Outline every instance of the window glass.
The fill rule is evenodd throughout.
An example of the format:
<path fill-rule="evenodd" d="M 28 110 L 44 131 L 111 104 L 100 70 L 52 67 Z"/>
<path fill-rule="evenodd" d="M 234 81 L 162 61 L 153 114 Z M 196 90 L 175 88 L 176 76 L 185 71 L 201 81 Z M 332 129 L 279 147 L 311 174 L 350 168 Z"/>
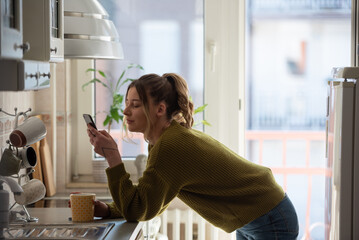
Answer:
<path fill-rule="evenodd" d="M 270 167 L 278 182 L 289 195 L 298 213 L 300 232 L 298 239 L 325 239 L 328 220 L 325 215 L 326 200 L 325 196 L 326 182 L 330 182 L 330 169 L 326 169 L 325 146 L 325 132 L 327 89 L 327 83 L 331 78 L 331 71 L 333 67 L 350 66 L 351 54 L 351 0 L 325 1 L 309 0 L 305 1 L 289 0 L 251 0 L 247 2 L 247 20 L 248 26 L 246 46 L 246 105 L 246 157 L 253 161 Z"/>
<path fill-rule="evenodd" d="M 192 98 L 196 107 L 203 105 L 203 0 L 175 0 L 161 0 L 157 1 L 139 0 L 115 1 L 99 0 L 109 14 L 109 17 L 114 23 L 117 28 L 124 52 L 125 60 L 96 60 L 95 65 L 96 69 L 104 71 L 108 79 L 114 85 L 125 69 L 131 64 L 140 65 L 144 69 L 134 68 L 127 70 L 124 78 L 137 78 L 144 74 L 153 73 L 161 75 L 168 72 L 174 72 L 179 74 L 187 80 Z M 122 140 L 122 121 L 112 123 L 110 132 L 117 142 L 123 157 L 132 159 L 140 153 L 147 153 L 147 144 L 143 139 L 142 134 L 131 134 L 132 142 Z M 112 97 L 109 90 L 105 88 L 100 84 L 96 84 L 95 93 L 95 103 L 96 123 L 99 128 L 108 129 L 103 124 L 112 102 Z M 203 117 L 203 113 L 195 114 L 195 122 L 200 121 Z M 128 84 L 126 84 L 120 89 L 120 93 L 125 94 Z M 98 79 L 104 80 L 102 76 L 97 74 Z M 199 124 L 196 128 L 203 129 Z"/>
<path fill-rule="evenodd" d="M 13 0 L 4 0 L 4 16 L 1 18 L 3 18 L 4 26 L 12 28 L 15 28 L 16 25 L 15 20 L 15 1 Z"/>
<path fill-rule="evenodd" d="M 59 25 L 58 27 L 59 21 L 58 17 L 59 5 L 59 1 L 57 0 L 51 0 L 51 33 L 52 37 L 58 38 L 59 34 Z"/>

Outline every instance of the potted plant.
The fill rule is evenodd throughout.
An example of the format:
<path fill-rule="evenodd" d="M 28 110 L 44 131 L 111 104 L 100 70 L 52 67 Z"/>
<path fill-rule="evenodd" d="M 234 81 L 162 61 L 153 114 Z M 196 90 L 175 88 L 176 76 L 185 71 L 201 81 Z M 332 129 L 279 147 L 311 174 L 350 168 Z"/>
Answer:
<path fill-rule="evenodd" d="M 98 69 L 89 68 L 86 72 L 91 72 L 98 73 L 98 76 L 95 75 L 91 80 L 82 85 L 83 92 L 87 86 L 91 84 L 99 83 L 108 90 L 111 95 L 112 100 L 108 111 L 106 111 L 106 116 L 103 122 L 103 126 L 107 128 L 108 133 L 110 133 L 112 124 L 115 122 L 119 123 L 123 121 L 123 107 L 124 95 L 120 91 L 123 86 L 127 83 L 132 82 L 134 79 L 127 77 L 130 69 L 138 69 L 143 70 L 143 67 L 137 64 L 129 64 L 122 72 L 116 82 L 111 81 L 110 77 L 103 71 Z M 107 178 L 104 170 L 108 167 L 107 161 L 103 160 L 96 159 L 92 160 L 93 174 L 92 174 L 94 182 L 101 183 L 107 183 Z"/>
<path fill-rule="evenodd" d="M 92 79 L 86 83 L 82 85 L 82 89 L 84 92 L 86 85 L 98 83 L 105 87 L 111 93 L 112 99 L 112 103 L 104 121 L 102 126 L 108 126 L 107 129 L 109 133 L 114 120 L 118 123 L 123 121 L 123 106 L 124 94 L 121 94 L 120 91 L 121 87 L 127 83 L 133 81 L 134 79 L 126 77 L 128 70 L 135 68 L 143 70 L 143 67 L 137 64 L 129 64 L 122 72 L 115 85 L 102 70 L 92 69 L 94 68 L 90 68 L 85 72 L 92 72 L 99 73 L 103 77 L 106 82 L 97 78 L 96 76 Z"/>

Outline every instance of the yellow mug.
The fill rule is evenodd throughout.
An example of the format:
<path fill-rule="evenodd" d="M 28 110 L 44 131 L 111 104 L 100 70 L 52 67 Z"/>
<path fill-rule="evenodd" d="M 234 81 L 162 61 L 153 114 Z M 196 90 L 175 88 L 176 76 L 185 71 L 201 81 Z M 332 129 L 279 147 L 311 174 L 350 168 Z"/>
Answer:
<path fill-rule="evenodd" d="M 74 194 L 70 194 L 70 198 L 72 215 L 72 221 L 77 222 L 84 222 L 93 221 L 94 217 L 94 202 L 96 195 L 97 194 L 91 193 L 72 193 Z"/>

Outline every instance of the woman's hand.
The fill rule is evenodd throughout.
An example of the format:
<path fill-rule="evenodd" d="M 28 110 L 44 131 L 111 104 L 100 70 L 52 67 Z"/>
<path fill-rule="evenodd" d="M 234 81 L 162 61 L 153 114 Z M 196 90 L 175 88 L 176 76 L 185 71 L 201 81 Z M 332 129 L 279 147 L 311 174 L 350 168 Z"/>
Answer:
<path fill-rule="evenodd" d="M 94 200 L 93 202 L 94 206 L 94 216 L 96 217 L 100 217 L 105 218 L 110 216 L 110 210 L 107 204 L 103 202 L 98 200 Z M 69 199 L 68 203 L 68 207 L 71 208 L 71 202 Z M 73 192 L 70 194 L 77 194 L 82 192 Z"/>
<path fill-rule="evenodd" d="M 94 146 L 94 151 L 104 157 L 105 157 L 108 162 L 110 168 L 114 166 L 122 163 L 122 161 L 120 153 L 119 153 L 117 145 L 113 138 L 104 130 L 99 131 L 97 130 L 89 124 L 87 125 L 88 127 L 87 132 L 90 139 L 90 143 Z"/>
<path fill-rule="evenodd" d="M 105 218 L 110 216 L 110 210 L 107 204 L 101 201 L 95 200 L 94 203 L 94 216 L 96 217 L 100 217 Z"/>

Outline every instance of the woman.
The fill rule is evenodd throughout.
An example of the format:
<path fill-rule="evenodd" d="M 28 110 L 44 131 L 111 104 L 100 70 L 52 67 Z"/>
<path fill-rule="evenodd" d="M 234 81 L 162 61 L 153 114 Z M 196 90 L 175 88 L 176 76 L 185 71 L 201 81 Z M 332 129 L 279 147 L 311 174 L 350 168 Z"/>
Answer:
<path fill-rule="evenodd" d="M 128 130 L 132 132 L 141 132 L 148 143 L 148 162 L 142 177 L 137 185 L 133 185 L 129 179 L 130 175 L 126 172 L 116 143 L 106 131 L 98 131 L 88 124 L 88 135 L 96 153 L 105 157 L 109 165 L 106 171 L 113 202 L 108 204 L 99 201 L 95 202 L 95 215 L 101 217 L 123 217 L 129 221 L 145 221 L 161 214 L 176 196 L 209 222 L 227 232 L 236 231 L 237 239 L 296 239 L 298 232 L 298 222 L 296 212 L 290 200 L 283 190 L 275 181 L 270 169 L 253 163 L 236 154 L 214 139 L 207 135 L 191 128 L 193 124 L 193 104 L 189 99 L 187 82 L 177 74 L 169 73 L 162 76 L 154 74 L 145 75 L 129 84 L 126 95 L 125 122 Z"/>

